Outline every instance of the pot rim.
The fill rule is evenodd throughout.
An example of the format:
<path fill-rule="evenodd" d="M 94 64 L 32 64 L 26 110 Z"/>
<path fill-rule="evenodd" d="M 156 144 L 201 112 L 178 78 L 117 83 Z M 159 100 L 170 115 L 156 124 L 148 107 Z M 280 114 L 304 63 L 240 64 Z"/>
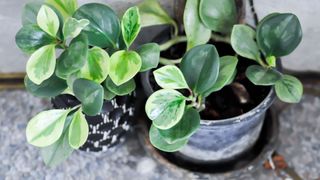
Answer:
<path fill-rule="evenodd" d="M 263 101 L 260 102 L 256 107 L 249 111 L 238 116 L 233 117 L 224 119 L 214 120 L 207 120 L 201 119 L 200 124 L 203 125 L 207 126 L 216 125 L 222 125 L 238 123 L 245 121 L 251 118 L 248 118 L 254 116 L 258 113 L 263 113 L 271 106 L 275 99 L 275 93 L 274 88 L 270 87 L 270 91 Z"/>
<path fill-rule="evenodd" d="M 254 116 L 258 113 L 264 113 L 272 104 L 276 97 L 274 89 L 271 85 L 270 87 L 270 91 L 263 101 L 260 102 L 256 107 L 249 111 L 241 115 L 229 118 L 216 120 L 207 120 L 201 119 L 200 121 L 200 125 L 203 126 L 222 125 L 238 123 L 245 121 L 251 118 L 248 118 Z M 146 82 L 142 84 L 145 92 L 149 97 L 154 91 L 151 86 L 149 79 L 149 74 L 151 73 L 151 69 L 141 74 L 142 83 L 143 82 L 144 81 Z"/>

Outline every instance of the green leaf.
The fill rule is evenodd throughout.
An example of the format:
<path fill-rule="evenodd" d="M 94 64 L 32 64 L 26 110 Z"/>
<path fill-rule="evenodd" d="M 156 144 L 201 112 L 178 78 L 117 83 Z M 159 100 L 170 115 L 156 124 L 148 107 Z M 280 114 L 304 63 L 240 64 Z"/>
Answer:
<path fill-rule="evenodd" d="M 251 82 L 256 85 L 260 85 L 267 86 L 273 85 L 279 80 L 282 78 L 282 74 L 276 70 L 272 68 L 265 68 L 261 66 L 257 65 L 252 65 L 248 67 L 246 71 L 246 75 Z"/>
<path fill-rule="evenodd" d="M 277 57 L 284 56 L 289 54 L 298 46 L 302 39 L 302 29 L 300 23 L 298 19 L 294 14 L 288 13 L 281 14 L 279 13 L 274 13 L 264 18 L 259 24 L 257 28 L 257 41 L 260 49 L 264 52 L 265 56 L 273 56 Z"/>
<path fill-rule="evenodd" d="M 27 74 L 31 81 L 38 85 L 39 85 L 44 81 L 50 77 L 51 77 L 54 72 L 56 64 L 55 49 L 55 45 L 46 45 L 34 52 L 29 59 L 26 66 L 26 70 Z"/>
<path fill-rule="evenodd" d="M 68 134 L 69 139 L 69 143 L 72 148 L 77 149 L 81 147 L 86 141 L 88 137 L 89 131 L 89 129 L 87 121 L 81 111 L 81 107 L 73 116 L 73 118 L 69 128 L 69 136 Z"/>
<path fill-rule="evenodd" d="M 142 27 L 158 25 L 169 24 L 176 26 L 176 24 L 175 22 L 170 16 L 161 6 L 157 0 L 144 0 L 138 7 L 140 12 L 141 18 L 141 23 Z"/>
<path fill-rule="evenodd" d="M 136 7 L 132 7 L 128 9 L 123 16 L 121 24 L 121 26 L 123 38 L 127 47 L 131 47 L 130 46 L 134 41 L 138 35 L 140 31 L 141 27 L 140 23 L 140 18 L 139 9 Z"/>
<path fill-rule="evenodd" d="M 182 94 L 175 90 L 167 89 L 163 89 L 155 92 L 149 97 L 146 103 L 145 109 L 146 113 L 150 120 L 152 120 L 154 125 L 158 128 L 161 129 L 168 129 L 172 127 L 178 123 L 181 119 L 183 115 L 186 103 L 185 97 Z"/>
<path fill-rule="evenodd" d="M 155 68 L 158 66 L 160 58 L 160 48 L 158 44 L 154 43 L 150 43 L 140 46 L 137 50 L 137 52 L 140 56 L 142 61 L 142 65 L 140 71 L 140 72 L 144 72 L 153 68 Z"/>
<path fill-rule="evenodd" d="M 171 144 L 174 143 L 176 143 L 185 139 L 189 138 L 192 134 L 196 132 L 200 125 L 200 116 L 197 110 L 193 108 L 187 108 L 182 118 L 179 122 L 179 123 L 172 127 L 172 128 L 165 130 L 158 129 L 159 132 L 163 139 L 167 142 Z"/>
<path fill-rule="evenodd" d="M 56 13 L 49 7 L 45 5 L 42 5 L 38 13 L 37 18 L 37 23 L 42 30 L 43 30 L 53 37 L 56 37 L 57 33 L 59 29 L 60 24 L 59 19 Z"/>
<path fill-rule="evenodd" d="M 235 25 L 233 28 L 231 35 L 231 44 L 233 48 L 236 52 L 238 54 L 241 56 L 252 60 L 259 61 L 260 57 L 260 54 L 258 46 L 255 40 L 256 34 L 254 30 L 250 27 L 246 25 Z"/>
<path fill-rule="evenodd" d="M 180 69 L 173 65 L 166 65 L 154 71 L 153 73 L 156 81 L 159 86 L 165 89 L 187 89 L 189 88 L 187 83 Z"/>
<path fill-rule="evenodd" d="M 266 58 L 266 62 L 267 62 L 269 66 L 274 67 L 276 67 L 276 57 L 274 56 L 270 56 Z"/>
<path fill-rule="evenodd" d="M 237 20 L 237 15 L 235 1 L 233 0 L 200 0 L 199 13 L 201 19 L 205 26 L 214 31 L 226 34 L 230 33 L 234 24 L 236 24 Z"/>
<path fill-rule="evenodd" d="M 160 134 L 158 129 L 153 125 L 152 125 L 149 132 L 149 136 L 151 144 L 160 150 L 167 152 L 173 152 L 177 151 L 183 147 L 183 146 L 187 144 L 188 140 L 189 139 L 184 139 L 171 144 L 170 144 L 164 140 L 162 136 Z"/>
<path fill-rule="evenodd" d="M 37 50 L 38 49 L 46 45 L 53 44 L 55 44 L 55 39 L 48 34 L 43 31 L 36 25 L 27 25 L 23 27 L 22 27 L 16 35 L 15 39 L 16 41 L 17 46 L 24 52 L 30 54 L 31 54 Z"/>
<path fill-rule="evenodd" d="M 50 167 L 54 167 L 66 160 L 71 154 L 74 150 L 69 144 L 68 137 L 68 128 L 71 122 L 71 116 L 68 116 L 65 123 L 63 133 L 57 141 L 53 144 L 49 146 L 43 148 L 42 147 L 40 152 L 43 159 L 46 165 Z"/>
<path fill-rule="evenodd" d="M 107 52 L 102 49 L 98 47 L 92 47 L 88 52 L 88 57 L 84 66 L 81 68 L 79 74 L 78 72 L 78 77 L 83 78 L 90 80 L 92 80 L 98 83 L 101 83 L 107 78 L 108 74 L 108 69 L 110 58 Z"/>
<path fill-rule="evenodd" d="M 69 38 L 67 37 L 73 38 L 77 37 L 85 27 L 89 25 L 89 20 L 85 19 L 78 20 L 70 17 L 65 22 L 63 28 L 63 34 L 65 39 Z"/>
<path fill-rule="evenodd" d="M 67 79 L 68 76 L 75 72 L 76 72 L 82 68 L 85 64 L 87 60 L 88 56 L 88 40 L 86 36 L 87 35 L 81 34 L 71 41 L 70 45 L 61 55 L 58 59 L 56 73 L 57 76 L 63 79 Z"/>
<path fill-rule="evenodd" d="M 23 26 L 30 25 L 30 24 L 34 25 L 37 24 L 37 16 L 40 9 L 43 4 L 43 2 L 39 1 L 31 1 L 33 2 L 29 2 L 26 4 L 25 5 L 22 12 L 22 16 L 21 17 Z"/>
<path fill-rule="evenodd" d="M 205 45 L 200 45 L 193 48 L 186 53 L 181 62 L 180 67 L 181 70 L 189 86 L 195 92 L 199 94 L 203 94 L 204 93 L 213 87 L 218 77 L 219 73 L 219 56 L 215 46 L 207 44 Z"/>
<path fill-rule="evenodd" d="M 31 119 L 28 124 L 26 130 L 27 141 L 31 144 L 38 147 L 45 147 L 51 145 L 57 141 L 60 137 L 62 135 L 64 126 L 67 116 L 70 111 L 70 109 L 66 109 L 68 110 L 54 110 L 44 111 L 40 113 Z"/>
<path fill-rule="evenodd" d="M 46 0 L 46 3 L 53 6 L 55 8 L 60 12 L 64 19 L 65 20 L 69 17 L 71 17 L 78 7 L 78 4 L 77 0 Z"/>
<path fill-rule="evenodd" d="M 78 79 L 74 81 L 73 87 L 73 91 L 77 99 L 81 101 L 83 110 L 83 112 L 89 116 L 93 116 L 97 115 L 101 111 L 103 103 L 104 91 L 102 86 L 101 85 L 89 80 L 83 79 Z"/>
<path fill-rule="evenodd" d="M 118 86 L 119 86 L 127 82 L 135 76 L 140 70 L 142 63 L 141 58 L 138 53 L 137 53 L 133 51 L 129 51 L 121 50 L 123 51 L 118 51 L 116 52 L 111 56 L 109 70 L 109 75 L 113 82 Z"/>
<path fill-rule="evenodd" d="M 225 86 L 234 78 L 237 65 L 238 61 L 237 57 L 231 56 L 224 56 L 220 58 L 220 62 L 219 73 L 218 78 L 216 82 L 213 86 L 213 87 L 208 90 L 205 94 L 205 96 L 207 96 L 211 94 L 213 92 L 219 91 L 220 90 Z"/>
<path fill-rule="evenodd" d="M 119 96 L 123 96 L 129 94 L 135 90 L 136 86 L 134 79 L 132 79 L 125 83 L 119 86 L 118 86 L 115 84 L 113 82 L 110 78 L 107 78 L 104 85 L 110 91 L 114 94 Z"/>
<path fill-rule="evenodd" d="M 103 89 L 104 87 L 104 99 L 109 101 L 116 97 L 116 94 L 115 94 L 108 89 L 107 88 L 104 84 Z"/>
<path fill-rule="evenodd" d="M 93 46 L 98 46 L 102 48 L 116 48 L 116 45 L 119 38 L 120 32 L 120 23 L 118 18 L 115 12 L 109 7 L 105 5 L 96 3 L 90 3 L 82 6 L 76 11 L 73 17 L 79 20 L 82 19 L 88 19 L 91 23 L 83 29 L 83 33 L 87 34 L 89 40 L 89 44 Z"/>
<path fill-rule="evenodd" d="M 288 75 L 283 75 L 281 80 L 277 81 L 275 85 L 275 90 L 277 95 L 280 100 L 289 103 L 297 103 L 301 100 L 303 93 L 303 86 L 301 82 L 296 78 L 292 76 Z"/>
<path fill-rule="evenodd" d="M 34 83 L 26 76 L 24 80 L 24 83 L 28 92 L 29 92 L 35 96 L 42 97 L 48 97 L 46 98 L 54 97 L 60 94 L 67 88 L 67 85 L 66 81 L 59 78 L 53 74 L 50 78 L 44 81 L 39 85 L 38 85 Z"/>
<path fill-rule="evenodd" d="M 190 49 L 198 45 L 205 44 L 209 41 L 211 34 L 211 30 L 206 28 L 201 21 L 199 15 L 199 0 L 187 0 L 184 12 L 184 26 L 187 38 L 188 39 L 187 44 L 187 49 Z"/>

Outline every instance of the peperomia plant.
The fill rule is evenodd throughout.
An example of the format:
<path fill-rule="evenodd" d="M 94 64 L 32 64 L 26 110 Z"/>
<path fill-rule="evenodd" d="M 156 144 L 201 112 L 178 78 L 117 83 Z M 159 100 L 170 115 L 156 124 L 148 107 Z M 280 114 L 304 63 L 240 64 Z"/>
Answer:
<path fill-rule="evenodd" d="M 220 58 L 214 45 L 199 45 L 188 51 L 183 57 L 179 68 L 173 65 L 166 65 L 154 71 L 154 76 L 157 83 L 162 89 L 155 92 L 151 95 L 147 101 L 145 110 L 150 120 L 152 120 L 152 125 L 150 131 L 150 140 L 153 145 L 159 149 L 169 152 L 176 151 L 182 147 L 188 142 L 188 138 L 196 131 L 200 124 L 200 117 L 199 112 L 205 109 L 205 98 L 214 92 L 218 91 L 232 82 L 235 75 L 238 59 L 234 56 L 225 56 Z M 188 90 L 185 95 L 178 91 L 176 91 L 182 89 Z"/>
<path fill-rule="evenodd" d="M 81 147 L 86 141 L 89 129 L 84 115 L 93 116 L 99 114 L 102 108 L 104 99 L 109 100 L 115 97 L 130 94 L 135 90 L 136 85 L 134 79 L 137 73 L 148 70 L 158 65 L 160 52 L 158 44 L 152 43 L 143 45 L 134 51 L 131 46 L 141 30 L 139 8 L 131 7 L 124 13 L 121 22 L 113 10 L 106 5 L 94 3 L 86 4 L 78 8 L 78 4 L 76 0 L 63 1 L 59 0 L 48 0 L 44 2 L 33 2 L 26 5 L 23 14 L 23 26 L 16 36 L 16 43 L 21 50 L 31 55 L 27 63 L 27 75 L 25 79 L 25 84 L 28 91 L 36 96 L 50 98 L 67 93 L 75 96 L 82 103 L 74 107 L 66 109 L 58 109 L 41 112 L 29 121 L 26 131 L 27 140 L 30 144 L 42 148 L 43 159 L 47 165 L 54 166 L 68 157 L 74 149 Z"/>
<path fill-rule="evenodd" d="M 246 75 L 251 82 L 256 85 L 267 86 L 275 86 L 276 93 L 279 99 L 285 102 L 291 103 L 295 103 L 300 101 L 303 91 L 302 83 L 296 78 L 292 76 L 283 74 L 278 70 L 276 68 L 276 62 L 278 57 L 285 56 L 291 53 L 299 44 L 302 38 L 302 32 L 300 23 L 298 19 L 294 14 L 286 13 L 282 14 L 278 13 L 273 13 L 264 18 L 258 25 L 256 31 L 247 25 L 234 25 L 231 36 L 231 44 L 236 53 L 246 58 L 256 61 L 260 65 L 252 65 L 247 68 Z"/>
<path fill-rule="evenodd" d="M 303 89 L 300 81 L 292 76 L 282 74 L 277 67 L 277 58 L 291 53 L 300 43 L 302 36 L 302 30 L 298 19 L 295 15 L 275 13 L 264 18 L 259 24 L 256 31 L 247 25 L 237 23 L 236 5 L 234 0 L 187 0 L 184 11 L 183 27 L 185 36 L 180 35 L 184 32 L 178 29 L 179 25 L 164 11 L 156 0 L 146 0 L 139 6 L 141 14 L 145 17 L 141 23 L 146 26 L 164 24 L 171 24 L 174 28 L 171 39 L 160 46 L 162 51 L 169 49 L 175 44 L 185 42 L 187 46 L 185 55 L 179 59 L 167 59 L 161 57 L 160 63 L 166 65 L 153 72 L 155 80 L 162 89 L 155 92 L 148 98 L 145 108 L 146 114 L 152 122 L 149 134 L 151 143 L 160 150 L 171 152 L 176 151 L 183 147 L 191 136 L 198 129 L 200 122 L 200 117 L 199 113 L 205 109 L 205 99 L 211 94 L 220 90 L 233 82 L 237 74 L 238 55 L 255 61 L 246 69 L 246 76 L 254 85 L 275 86 L 275 90 L 280 100 L 291 103 L 300 101 Z M 215 46 L 206 44 L 211 39 L 213 44 L 218 41 L 230 44 L 236 53 L 229 56 L 219 57 Z M 151 9 L 146 8 L 152 3 Z"/>

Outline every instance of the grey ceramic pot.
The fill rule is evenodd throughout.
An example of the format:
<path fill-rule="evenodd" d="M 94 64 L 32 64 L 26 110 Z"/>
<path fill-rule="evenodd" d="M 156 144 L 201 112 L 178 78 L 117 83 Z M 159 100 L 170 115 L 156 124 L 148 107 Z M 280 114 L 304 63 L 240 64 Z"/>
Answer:
<path fill-rule="evenodd" d="M 272 104 L 275 98 L 275 93 L 272 88 L 266 98 L 256 107 L 250 111 L 239 116 L 227 119 L 215 120 L 201 120 L 200 127 L 194 135 L 190 137 L 188 144 L 178 152 L 175 153 L 177 157 L 180 157 L 186 160 L 192 161 L 196 163 L 211 163 L 229 161 L 244 153 L 252 147 L 256 142 L 260 135 L 262 126 L 264 122 L 266 111 Z M 150 72 L 146 72 L 141 75 L 143 87 L 147 96 L 149 96 L 153 93 L 153 89 L 150 83 Z"/>

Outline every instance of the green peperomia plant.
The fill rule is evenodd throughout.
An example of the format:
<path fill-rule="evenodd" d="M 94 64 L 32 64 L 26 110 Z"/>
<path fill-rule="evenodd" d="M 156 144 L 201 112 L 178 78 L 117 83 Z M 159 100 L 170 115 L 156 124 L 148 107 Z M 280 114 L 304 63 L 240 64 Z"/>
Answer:
<path fill-rule="evenodd" d="M 22 51 L 31 55 L 27 63 L 25 82 L 26 89 L 31 93 L 39 97 L 51 98 L 63 94 L 72 94 L 82 103 L 72 108 L 43 111 L 31 119 L 26 130 L 27 141 L 31 144 L 41 148 L 44 161 L 48 166 L 54 166 L 67 158 L 74 149 L 78 149 L 86 142 L 89 130 L 85 115 L 94 116 L 100 113 L 104 99 L 110 100 L 117 96 L 123 96 L 132 93 L 136 86 L 134 78 L 138 73 L 158 66 L 160 52 L 158 44 L 152 43 L 143 45 L 135 50 L 131 49 L 132 44 L 141 30 L 139 8 L 131 7 L 124 13 L 121 22 L 113 10 L 106 5 L 94 3 L 86 4 L 78 8 L 78 4 L 76 0 L 63 1 L 59 0 L 47 0 L 43 2 L 32 2 L 26 5 L 23 11 L 23 26 L 16 35 L 16 43 Z"/>
<path fill-rule="evenodd" d="M 252 65 L 247 68 L 246 75 L 253 84 L 263 86 L 275 86 L 276 93 L 279 99 L 285 102 L 292 103 L 296 103 L 300 101 L 303 91 L 302 83 L 296 78 L 292 76 L 283 74 L 278 70 L 276 68 L 276 62 L 278 57 L 285 56 L 291 53 L 299 44 L 302 38 L 302 32 L 300 23 L 298 19 L 294 14 L 286 13 L 282 14 L 278 13 L 273 13 L 264 18 L 258 25 L 256 31 L 247 25 L 234 25 L 231 36 L 231 44 L 236 53 L 246 58 L 256 61 L 259 65 Z"/>
<path fill-rule="evenodd" d="M 177 66 L 171 65 L 166 65 L 154 71 L 154 76 L 157 83 L 162 89 L 155 92 L 148 99 L 145 107 L 146 113 L 150 120 L 152 120 L 152 125 L 150 131 L 150 140 L 153 145 L 159 149 L 169 152 L 175 151 L 179 149 L 188 142 L 188 138 L 196 131 L 200 124 L 200 117 L 199 112 L 205 109 L 205 98 L 214 92 L 218 91 L 232 82 L 235 76 L 236 68 L 238 61 L 237 57 L 233 56 L 226 56 L 220 57 L 214 45 L 206 44 L 197 46 L 188 51 L 183 57 L 180 66 L 180 70 Z M 188 90 L 187 96 L 178 91 L 176 91 L 182 89 Z"/>
<path fill-rule="evenodd" d="M 146 26 L 164 24 L 169 24 L 173 26 L 174 30 L 171 35 L 171 39 L 160 46 L 162 52 L 176 44 L 185 42 L 187 46 L 185 55 L 179 59 L 172 59 L 160 58 L 160 64 L 166 65 L 153 72 L 155 80 L 162 89 L 155 92 L 148 98 L 145 108 L 146 113 L 152 124 L 149 133 L 151 143 L 160 150 L 171 152 L 177 151 L 185 145 L 193 133 L 195 133 L 200 123 L 200 117 L 199 113 L 205 109 L 205 99 L 211 94 L 220 90 L 233 82 L 237 74 L 238 55 L 255 61 L 246 69 L 246 76 L 254 85 L 265 86 L 275 86 L 276 93 L 280 100 L 291 103 L 299 102 L 302 96 L 303 88 L 299 80 L 289 75 L 282 74 L 277 67 L 277 58 L 291 53 L 300 43 L 302 36 L 302 30 L 298 19 L 295 15 L 287 13 L 283 14 L 275 13 L 264 18 L 259 24 L 256 31 L 247 25 L 237 23 L 236 5 L 234 0 L 187 0 L 184 11 L 183 26 L 181 26 L 170 17 L 161 7 L 157 0 L 146 0 L 139 6 L 141 14 L 146 19 L 142 19 L 142 25 Z M 236 54 L 220 57 L 214 45 L 208 45 L 210 38 L 213 43 L 220 41 L 231 45 Z M 184 27 L 183 32 L 177 28 Z"/>

